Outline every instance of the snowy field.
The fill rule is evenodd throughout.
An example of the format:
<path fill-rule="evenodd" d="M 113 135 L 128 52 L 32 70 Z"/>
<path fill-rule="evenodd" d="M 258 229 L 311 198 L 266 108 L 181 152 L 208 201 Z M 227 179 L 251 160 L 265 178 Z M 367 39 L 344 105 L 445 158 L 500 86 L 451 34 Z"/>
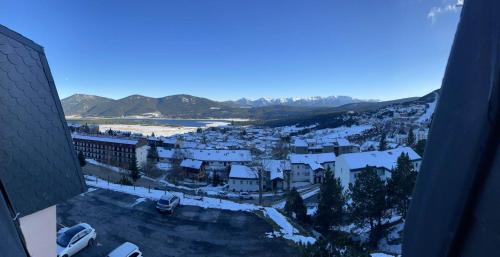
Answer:
<path fill-rule="evenodd" d="M 196 131 L 197 128 L 193 127 L 176 127 L 166 126 L 144 125 L 137 125 L 115 124 L 99 124 L 99 129 L 101 132 L 105 132 L 110 129 L 112 130 L 127 131 L 134 133 L 139 133 L 145 135 L 150 135 L 153 133 L 157 136 L 166 136 L 164 137 Z"/>

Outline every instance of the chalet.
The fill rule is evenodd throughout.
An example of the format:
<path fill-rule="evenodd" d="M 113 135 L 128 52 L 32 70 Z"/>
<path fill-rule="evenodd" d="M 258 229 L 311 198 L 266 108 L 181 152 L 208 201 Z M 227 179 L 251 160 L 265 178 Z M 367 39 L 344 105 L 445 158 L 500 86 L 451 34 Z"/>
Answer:
<path fill-rule="evenodd" d="M 290 154 L 289 158 L 291 165 L 292 183 L 298 182 L 321 183 L 323 180 L 324 170 L 329 169 L 333 172 L 335 165 L 335 161 L 336 157 L 334 153 L 321 153 L 319 154 Z"/>
<path fill-rule="evenodd" d="M 204 170 L 205 165 L 204 165 L 203 161 L 190 159 L 184 159 L 180 164 L 180 166 L 189 178 L 193 179 L 197 179 L 200 180 L 205 178 L 205 168 Z"/>
<path fill-rule="evenodd" d="M 391 177 L 391 169 L 395 168 L 398 158 L 404 153 L 408 154 L 414 169 L 418 171 L 421 163 L 421 158 L 411 147 L 401 147 L 384 151 L 374 151 L 344 154 L 337 157 L 335 165 L 335 177 L 340 178 L 343 186 L 346 189 L 350 183 L 354 183 L 357 174 L 368 166 L 376 169 L 379 176 L 384 180 Z"/>
<path fill-rule="evenodd" d="M 231 165 L 228 182 L 230 191 L 238 191 L 236 192 L 245 191 L 259 191 L 258 175 L 258 171 L 254 169 L 244 165 Z"/>
<path fill-rule="evenodd" d="M 288 190 L 291 186 L 291 166 L 289 160 L 262 160 L 262 166 L 264 173 L 265 189 L 274 191 L 279 190 Z"/>

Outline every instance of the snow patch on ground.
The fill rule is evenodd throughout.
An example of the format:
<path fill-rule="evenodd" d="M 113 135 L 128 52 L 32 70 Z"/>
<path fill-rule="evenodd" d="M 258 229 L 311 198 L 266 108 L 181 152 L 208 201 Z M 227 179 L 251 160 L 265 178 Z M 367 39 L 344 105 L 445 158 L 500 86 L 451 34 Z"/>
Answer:
<path fill-rule="evenodd" d="M 382 253 L 374 253 L 370 254 L 371 256 L 372 257 L 394 257 L 394 255 L 390 255 Z"/>
<path fill-rule="evenodd" d="M 286 217 L 279 212 L 274 208 L 268 207 L 264 207 L 264 214 L 275 222 L 281 229 L 279 232 L 283 238 L 293 241 L 297 243 L 308 244 L 312 244 L 317 240 L 312 237 L 307 237 L 300 235 L 298 230 L 289 222 Z M 274 231 L 274 235 L 277 235 L 278 231 Z"/>
<path fill-rule="evenodd" d="M 428 108 L 427 108 L 425 113 L 420 117 L 418 118 L 417 122 L 425 122 L 429 120 L 434 112 L 438 101 L 439 96 L 436 92 L 435 94 L 435 98 L 433 102 L 429 104 Z"/>
<path fill-rule="evenodd" d="M 119 173 L 125 173 L 125 170 L 121 168 L 114 166 L 98 162 L 96 160 L 92 159 L 86 159 L 86 162 L 94 165 L 106 168 Z"/>

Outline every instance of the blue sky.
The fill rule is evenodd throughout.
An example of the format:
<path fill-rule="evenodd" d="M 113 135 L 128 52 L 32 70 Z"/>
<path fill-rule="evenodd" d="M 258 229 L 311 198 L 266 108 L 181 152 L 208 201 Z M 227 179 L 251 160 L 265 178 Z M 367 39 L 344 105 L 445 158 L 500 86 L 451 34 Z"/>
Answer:
<path fill-rule="evenodd" d="M 423 95 L 440 86 L 461 9 L 454 6 L 456 0 L 346 0 L 304 1 L 282 0 L 253 0 L 143 1 L 85 0 L 35 1 L 14 0 L 1 3 L 0 23 L 30 38 L 44 47 L 61 99 L 77 92 L 119 98 L 132 94 L 140 94 L 155 97 L 184 93 L 219 100 L 266 97 L 294 97 L 346 95 L 364 99 L 379 99 L 384 100 Z"/>

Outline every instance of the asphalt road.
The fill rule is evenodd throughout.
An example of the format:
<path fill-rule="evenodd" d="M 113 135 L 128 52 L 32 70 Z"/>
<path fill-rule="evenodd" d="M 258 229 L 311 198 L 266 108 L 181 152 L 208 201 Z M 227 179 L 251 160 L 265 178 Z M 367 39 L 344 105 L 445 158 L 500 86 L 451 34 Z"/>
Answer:
<path fill-rule="evenodd" d="M 298 250 L 287 241 L 280 238 L 269 239 L 265 237 L 265 233 L 273 230 L 269 224 L 254 214 L 246 212 L 236 212 L 213 209 L 206 209 L 190 206 L 179 206 L 173 214 L 159 214 L 154 207 L 154 202 L 149 200 L 137 201 L 138 197 L 116 192 L 100 189 L 86 193 L 57 206 L 57 218 L 59 226 L 71 226 L 80 222 L 87 222 L 97 230 L 97 242 L 91 247 L 83 250 L 75 257 L 103 257 L 123 242 L 128 241 L 137 244 L 145 257 L 178 256 L 298 256 Z"/>

